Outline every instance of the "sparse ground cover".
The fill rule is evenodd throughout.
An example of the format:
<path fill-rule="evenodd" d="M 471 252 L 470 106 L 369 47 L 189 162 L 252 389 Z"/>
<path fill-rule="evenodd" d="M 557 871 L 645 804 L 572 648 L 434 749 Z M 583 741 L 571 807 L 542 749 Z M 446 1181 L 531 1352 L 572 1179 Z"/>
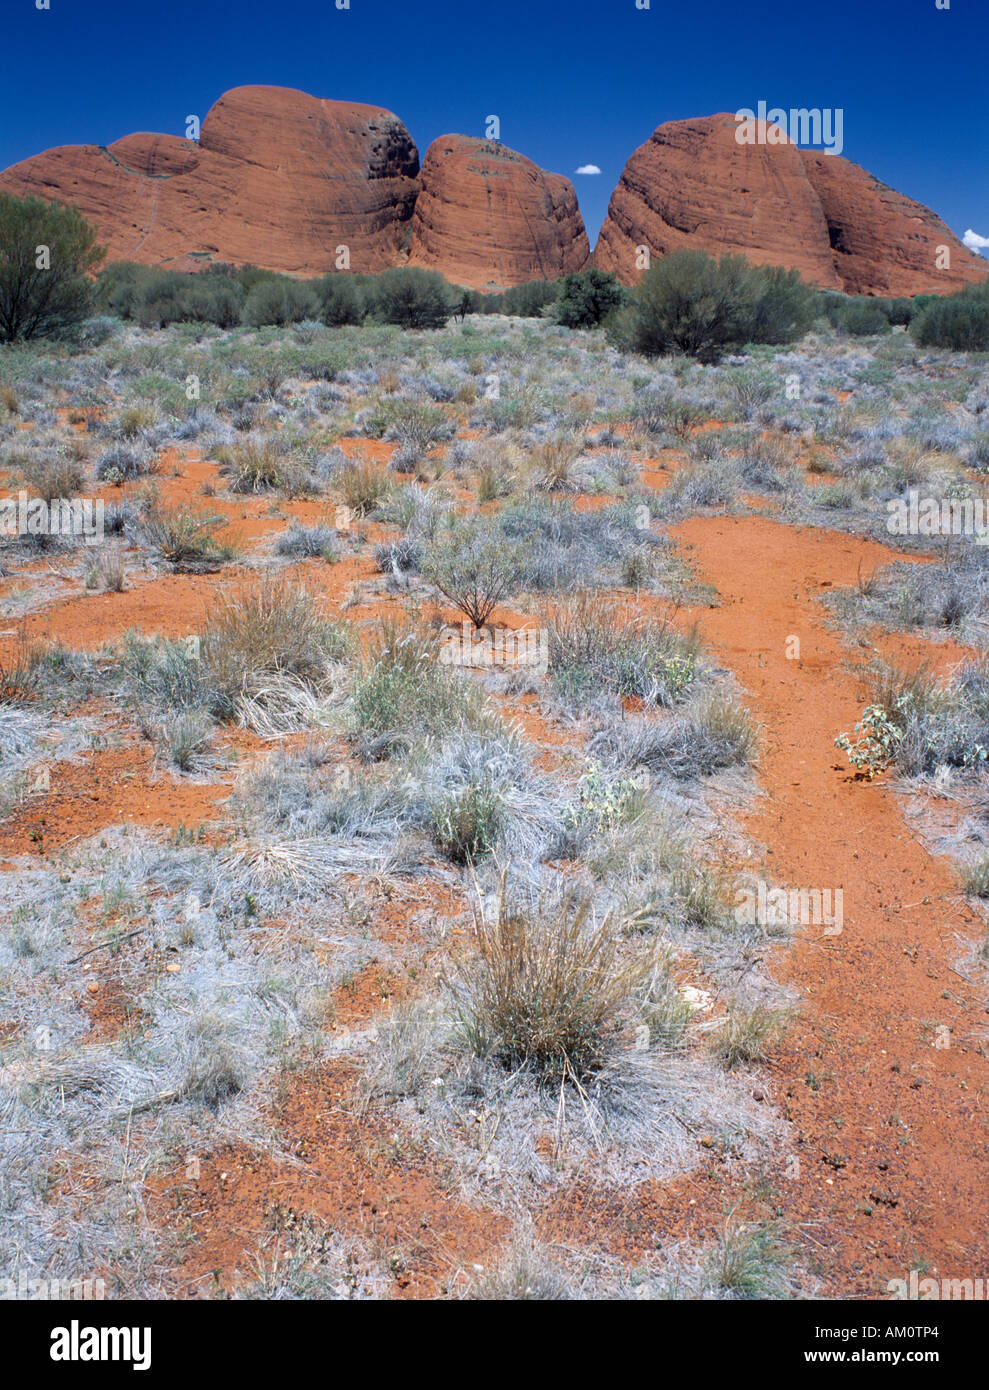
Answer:
<path fill-rule="evenodd" d="M 8 348 L 0 359 L 0 480 L 3 497 L 86 497 L 105 504 L 102 539 L 6 535 L 0 555 L 0 1203 L 0 1265 L 61 1277 L 104 1277 L 115 1294 L 140 1296 L 512 1298 L 877 1296 L 921 1262 L 951 1275 L 986 1263 L 984 1175 L 986 810 L 985 546 L 972 526 L 989 461 L 989 368 L 984 357 L 918 347 L 905 333 L 849 338 L 823 324 L 796 346 L 728 355 L 715 365 L 620 352 L 601 333 L 491 315 L 425 333 L 384 326 L 139 329 L 110 321 L 98 346 Z M 947 535 L 909 526 L 925 498 L 974 505 Z"/>

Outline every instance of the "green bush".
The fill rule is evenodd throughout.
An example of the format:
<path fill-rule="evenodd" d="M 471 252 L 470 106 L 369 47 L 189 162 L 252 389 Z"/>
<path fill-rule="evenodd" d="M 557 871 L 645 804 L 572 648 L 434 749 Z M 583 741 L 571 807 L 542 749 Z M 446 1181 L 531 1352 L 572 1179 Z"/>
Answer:
<path fill-rule="evenodd" d="M 556 302 L 555 316 L 560 324 L 571 329 L 597 327 L 607 317 L 627 301 L 627 292 L 613 274 L 593 268 L 588 271 L 568 274 L 563 277 L 559 286 L 559 296 Z"/>
<path fill-rule="evenodd" d="M 989 351 L 989 292 L 982 286 L 976 289 L 963 291 L 950 297 L 931 301 L 915 316 L 910 325 L 910 333 L 918 345 L 926 347 L 943 347 L 958 351 Z"/>
<path fill-rule="evenodd" d="M 398 267 L 381 273 L 374 283 L 374 306 L 376 315 L 384 322 L 412 329 L 430 329 L 444 326 L 453 312 L 454 303 L 451 289 L 439 273 L 416 267 Z"/>
<path fill-rule="evenodd" d="M 259 282 L 248 294 L 242 312 L 242 322 L 251 328 L 272 325 L 279 326 L 318 316 L 319 304 L 315 291 L 306 283 L 280 278 L 276 280 Z"/>
<path fill-rule="evenodd" d="M 320 304 L 319 316 L 327 326 L 358 325 L 363 322 L 365 314 L 365 299 L 359 283 L 353 276 L 343 273 L 328 274 L 313 285 Z"/>
<path fill-rule="evenodd" d="M 837 325 L 840 330 L 853 336 L 866 336 L 891 332 L 891 324 L 881 302 L 869 299 L 856 299 L 850 301 L 841 311 Z"/>
<path fill-rule="evenodd" d="M 147 327 L 163 327 L 174 322 L 208 322 L 223 328 L 231 328 L 240 323 L 245 291 L 236 278 L 213 272 L 187 273 L 164 271 L 128 262 L 114 262 L 99 277 L 97 295 L 101 304 L 120 317 L 132 319 Z"/>
<path fill-rule="evenodd" d="M 95 245 L 95 231 L 76 210 L 34 198 L 23 199 L 0 193 L 0 343 L 59 334 L 80 325 L 90 313 L 93 295 L 88 275 L 101 263 L 106 251 Z M 42 246 L 48 251 L 48 268 L 38 267 Z"/>
<path fill-rule="evenodd" d="M 755 291 L 748 341 L 763 344 L 783 344 L 795 341 L 810 330 L 816 314 L 816 292 L 803 281 L 797 271 L 774 266 L 755 267 L 750 274 Z"/>
<path fill-rule="evenodd" d="M 508 289 L 500 298 L 500 303 L 497 309 L 488 309 L 488 312 L 500 312 L 508 316 L 529 317 L 540 317 L 544 308 L 556 302 L 559 292 L 558 282 L 540 281 L 531 281 Z"/>
<path fill-rule="evenodd" d="M 503 535 L 462 524 L 454 529 L 429 555 L 423 567 L 425 577 L 479 630 L 488 620 L 499 602 L 510 596 L 521 581 L 523 565 L 521 552 L 506 541 Z"/>
<path fill-rule="evenodd" d="M 815 296 L 795 272 L 776 267 L 751 267 L 744 257 L 727 255 L 716 261 L 700 250 L 684 250 L 662 258 L 645 273 L 635 289 L 630 306 L 612 319 L 609 336 L 619 345 L 648 356 L 680 351 L 706 362 L 715 362 L 727 348 L 751 342 L 792 342 L 810 327 L 816 306 Z"/>

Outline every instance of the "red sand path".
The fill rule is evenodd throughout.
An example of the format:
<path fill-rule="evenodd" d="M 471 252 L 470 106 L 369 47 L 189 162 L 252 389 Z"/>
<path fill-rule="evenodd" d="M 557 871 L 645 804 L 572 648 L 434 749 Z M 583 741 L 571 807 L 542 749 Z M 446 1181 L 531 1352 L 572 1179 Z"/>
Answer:
<path fill-rule="evenodd" d="M 820 1255 L 828 1297 L 887 1297 L 887 1281 L 925 1264 L 944 1278 L 989 1275 L 989 1153 L 985 998 L 954 973 L 962 941 L 983 938 L 986 926 L 969 910 L 949 862 L 932 857 L 907 827 L 895 794 L 884 783 L 855 780 L 833 737 L 853 727 L 863 708 L 861 683 L 845 664 L 850 654 L 814 599 L 828 585 L 847 585 L 894 556 L 875 543 L 825 531 L 791 527 L 763 518 L 694 518 L 672 529 L 700 577 L 718 586 L 722 606 L 693 610 L 705 641 L 741 682 L 751 712 L 764 724 L 759 776 L 766 795 L 755 803 L 744 828 L 767 850 L 760 867 L 767 880 L 791 887 L 843 888 L 844 931 L 834 938 L 813 927 L 801 928 L 792 955 L 779 954 L 774 972 L 800 990 L 804 1005 L 772 1064 L 772 1094 L 790 1121 L 799 1169 L 789 1177 L 781 1154 L 779 1192 L 787 1219 Z M 801 638 L 801 660 L 787 660 L 786 643 L 792 633 Z M 949 1048 L 934 1047 L 936 1025 L 951 1028 Z"/>

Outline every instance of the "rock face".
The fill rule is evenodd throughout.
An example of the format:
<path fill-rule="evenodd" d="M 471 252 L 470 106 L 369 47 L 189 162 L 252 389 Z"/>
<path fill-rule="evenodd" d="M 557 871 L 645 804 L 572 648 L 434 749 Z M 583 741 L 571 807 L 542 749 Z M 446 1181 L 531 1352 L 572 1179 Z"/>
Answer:
<path fill-rule="evenodd" d="M 376 272 L 398 262 L 419 188 L 417 149 L 405 127 L 392 113 L 377 107 L 319 99 L 289 89 L 245 86 L 225 93 L 203 121 L 199 143 L 175 136 L 135 134 L 107 146 L 67 146 L 30 158 L 0 174 L 0 190 L 72 203 L 97 227 L 110 259 L 124 259 L 188 270 L 212 261 L 248 262 L 297 275 L 317 275 L 334 268 L 338 245 L 349 246 L 351 270 Z"/>
<path fill-rule="evenodd" d="M 531 280 L 552 280 L 567 272 L 583 270 L 590 263 L 589 245 L 572 183 L 562 176 L 545 172 L 527 158 L 496 142 L 449 134 L 433 141 L 423 161 L 420 192 L 412 218 L 409 242 L 409 262 L 440 271 L 450 282 L 484 290 L 500 289 Z"/>
<path fill-rule="evenodd" d="M 594 263 L 630 284 L 640 277 L 636 262 L 638 247 L 647 246 L 651 258 L 693 246 L 714 255 L 738 251 L 755 264 L 779 264 L 797 269 L 805 279 L 821 287 L 861 294 L 910 295 L 928 292 L 950 293 L 986 276 L 989 266 L 970 252 L 928 208 L 895 192 L 843 157 L 801 149 L 792 144 L 738 144 L 734 116 L 724 114 L 664 124 L 631 157 L 614 192 L 594 256 Z M 938 267 L 938 246 L 950 249 L 950 266 Z"/>
<path fill-rule="evenodd" d="M 433 141 L 420 173 L 417 149 L 401 120 L 383 108 L 321 99 L 278 87 L 250 86 L 230 90 L 209 110 L 197 142 L 171 135 L 133 134 L 106 146 L 66 146 L 32 157 L 0 173 L 0 190 L 74 204 L 96 227 L 109 256 L 188 271 L 222 260 L 311 277 L 335 268 L 339 247 L 347 246 L 352 271 L 375 272 L 404 262 L 436 269 L 453 283 L 491 290 L 584 269 L 591 259 L 573 184 L 498 143 L 452 134 Z M 846 159 L 781 143 L 738 144 L 734 116 L 725 114 L 664 124 L 630 158 L 613 195 L 593 261 L 631 284 L 638 278 L 637 249 L 644 246 L 654 258 L 688 246 L 719 254 L 739 251 L 756 263 L 790 265 L 816 285 L 861 294 L 949 293 L 989 274 L 986 261 L 968 251 L 930 210 L 887 187 Z"/>

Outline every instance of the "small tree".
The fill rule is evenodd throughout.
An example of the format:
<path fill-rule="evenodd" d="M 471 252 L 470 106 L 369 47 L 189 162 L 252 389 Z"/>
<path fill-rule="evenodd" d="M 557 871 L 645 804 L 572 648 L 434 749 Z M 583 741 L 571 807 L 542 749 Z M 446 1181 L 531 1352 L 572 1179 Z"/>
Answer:
<path fill-rule="evenodd" d="M 754 267 L 751 272 L 752 281 L 755 292 L 747 341 L 755 343 L 772 344 L 790 343 L 803 336 L 812 326 L 817 310 L 817 292 L 804 282 L 797 271 L 776 266 Z"/>
<path fill-rule="evenodd" d="M 911 321 L 909 331 L 916 342 L 923 347 L 943 347 L 959 351 L 989 351 L 989 293 L 982 287 L 974 290 L 966 290 L 948 298 L 931 300 Z"/>
<path fill-rule="evenodd" d="M 532 317 L 540 317 L 547 306 L 555 303 L 560 292 L 560 286 L 557 282 L 541 281 L 531 281 L 509 288 L 502 297 L 501 312 L 509 316 Z"/>
<path fill-rule="evenodd" d="M 249 291 L 243 307 L 242 319 L 245 324 L 252 327 L 275 325 L 279 326 L 315 317 L 318 310 L 316 295 L 309 285 L 282 276 L 272 280 L 259 282 Z"/>
<path fill-rule="evenodd" d="M 571 328 L 586 328 L 595 327 L 602 323 L 607 316 L 626 302 L 627 296 L 622 286 L 613 274 L 592 267 L 589 271 L 567 274 L 561 281 L 555 312 L 557 320 L 561 325 Z"/>
<path fill-rule="evenodd" d="M 424 567 L 425 575 L 455 607 L 469 619 L 477 631 L 486 624 L 497 604 L 517 587 L 522 575 L 522 564 L 518 550 L 506 542 L 502 536 L 460 525 L 432 554 Z"/>
<path fill-rule="evenodd" d="M 81 322 L 91 310 L 93 287 L 87 276 L 96 271 L 106 252 L 95 244 L 96 233 L 77 210 L 34 198 L 21 199 L 9 194 L 0 194 L 0 343 L 56 334 Z"/>
<path fill-rule="evenodd" d="M 363 321 L 365 310 L 364 297 L 358 282 L 348 273 L 335 272 L 324 277 L 314 286 L 320 302 L 320 316 L 325 324 L 332 327 L 344 325 L 357 325 Z"/>
<path fill-rule="evenodd" d="M 451 289 L 439 273 L 416 267 L 398 267 L 385 271 L 378 277 L 375 289 L 376 309 L 383 321 L 412 329 L 428 329 L 445 326 L 453 310 Z"/>
<path fill-rule="evenodd" d="M 881 302 L 867 298 L 857 298 L 851 300 L 844 308 L 838 320 L 838 328 L 853 336 L 867 336 L 885 334 L 891 331 L 890 321 Z"/>
<path fill-rule="evenodd" d="M 752 317 L 755 294 L 749 266 L 743 257 L 726 255 L 717 262 L 701 250 L 683 250 L 657 260 L 639 281 L 631 310 L 617 330 L 630 348 L 647 356 L 679 351 L 706 361 L 715 361 L 729 345 L 746 342 Z"/>

